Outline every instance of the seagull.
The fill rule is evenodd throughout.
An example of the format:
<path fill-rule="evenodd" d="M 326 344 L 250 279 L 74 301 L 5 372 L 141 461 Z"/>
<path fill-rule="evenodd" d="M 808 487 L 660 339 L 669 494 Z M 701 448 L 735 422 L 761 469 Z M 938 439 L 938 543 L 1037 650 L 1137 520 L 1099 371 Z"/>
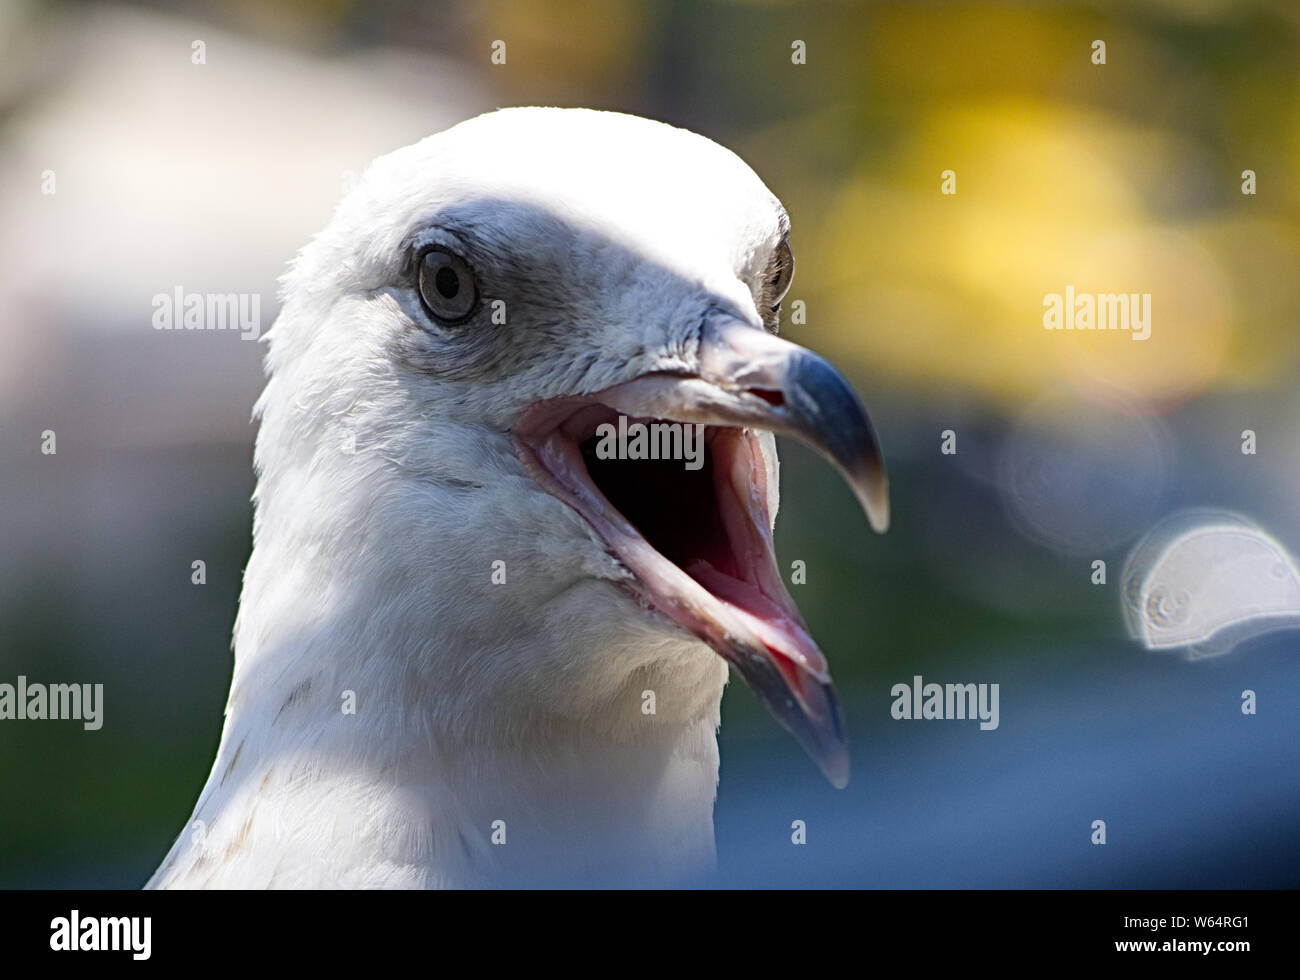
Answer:
<path fill-rule="evenodd" d="M 837 787 L 849 775 L 845 728 L 825 661 L 782 581 L 771 539 L 778 500 L 777 433 L 805 441 L 841 471 L 877 532 L 888 526 L 887 480 L 873 427 L 852 387 L 825 359 L 776 335 L 781 305 L 794 271 L 786 209 L 741 158 L 704 136 L 632 115 L 583 109 L 507 108 L 482 115 L 375 160 L 282 277 L 282 309 L 267 336 L 267 384 L 257 404 L 253 541 L 233 635 L 234 671 L 217 758 L 190 818 L 147 888 L 443 888 L 546 884 L 679 884 L 713 867 L 721 694 L 733 668 Z M 692 469 L 678 459 L 603 458 L 592 450 L 601 427 L 628 423 L 698 426 L 705 458 Z"/>

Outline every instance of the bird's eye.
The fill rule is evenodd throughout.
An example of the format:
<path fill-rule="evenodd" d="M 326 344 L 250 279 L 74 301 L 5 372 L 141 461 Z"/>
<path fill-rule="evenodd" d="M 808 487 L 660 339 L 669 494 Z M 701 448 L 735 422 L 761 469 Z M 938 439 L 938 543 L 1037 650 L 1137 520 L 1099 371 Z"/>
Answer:
<path fill-rule="evenodd" d="M 782 240 L 776 249 L 769 277 L 769 289 L 768 296 L 773 309 L 779 306 L 789 289 L 794 273 L 794 258 L 791 250 L 786 240 Z"/>
<path fill-rule="evenodd" d="M 465 321 L 473 313 L 478 299 L 477 286 L 473 272 L 463 259 L 442 248 L 434 247 L 423 251 L 418 260 L 418 284 L 420 296 L 427 311 L 433 318 L 445 324 L 455 324 Z"/>

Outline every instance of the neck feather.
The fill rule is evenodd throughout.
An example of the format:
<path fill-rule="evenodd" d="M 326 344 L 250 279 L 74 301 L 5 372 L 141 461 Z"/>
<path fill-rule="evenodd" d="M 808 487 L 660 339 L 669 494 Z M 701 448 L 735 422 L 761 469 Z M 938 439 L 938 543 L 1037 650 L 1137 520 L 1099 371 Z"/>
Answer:
<path fill-rule="evenodd" d="M 670 882 L 684 880 L 713 866 L 712 810 L 719 766 L 715 733 L 726 666 L 706 649 L 665 657 L 618 648 L 605 651 L 605 662 L 635 664 L 623 680 L 591 693 L 585 712 L 544 710 L 545 688 L 520 678 L 508 691 L 474 701 L 457 661 L 441 649 L 403 647 L 413 625 L 387 622 L 364 591 L 343 602 L 292 580 L 269 581 L 256 599 L 249 595 L 263 580 L 255 553 L 236 632 L 236 666 L 219 755 L 187 827 L 150 884 L 154 887 L 467 887 L 501 884 Z M 539 647 L 538 635 L 518 630 L 512 648 L 496 644 L 481 653 L 501 662 L 526 663 L 555 654 Z M 264 621 L 276 592 L 305 597 L 291 605 L 298 613 Z M 466 647 L 474 640 L 442 633 L 439 643 Z M 644 712 L 644 691 L 655 692 L 656 714 Z"/>

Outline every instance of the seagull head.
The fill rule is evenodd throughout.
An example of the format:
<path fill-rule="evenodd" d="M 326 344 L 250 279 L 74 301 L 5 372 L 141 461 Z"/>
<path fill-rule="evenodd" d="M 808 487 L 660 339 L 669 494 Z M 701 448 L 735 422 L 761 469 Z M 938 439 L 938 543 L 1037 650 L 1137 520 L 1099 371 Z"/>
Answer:
<path fill-rule="evenodd" d="M 434 729 L 504 735 L 560 718 L 623 739 L 643 723 L 642 690 L 658 690 L 658 721 L 715 713 L 729 664 L 838 786 L 848 781 L 844 727 L 826 663 L 782 581 L 771 539 L 778 498 L 775 433 L 803 440 L 841 471 L 878 532 L 888 521 L 886 478 L 872 427 L 851 386 L 824 358 L 777 336 L 779 310 L 795 270 L 786 211 L 738 156 L 700 135 L 637 117 L 591 110 L 532 108 L 491 112 L 374 161 L 285 278 L 283 311 L 269 335 L 269 383 L 261 400 L 254 566 L 281 569 L 269 593 L 295 594 L 308 606 L 298 616 L 331 616 L 356 649 L 381 644 L 404 662 L 391 681 L 439 691 L 438 704 L 420 703 Z M 596 452 L 601 435 L 635 423 L 688 426 L 703 439 L 698 466 L 681 459 L 607 459 Z M 246 591 L 238 636 L 258 630 L 258 598 Z"/>

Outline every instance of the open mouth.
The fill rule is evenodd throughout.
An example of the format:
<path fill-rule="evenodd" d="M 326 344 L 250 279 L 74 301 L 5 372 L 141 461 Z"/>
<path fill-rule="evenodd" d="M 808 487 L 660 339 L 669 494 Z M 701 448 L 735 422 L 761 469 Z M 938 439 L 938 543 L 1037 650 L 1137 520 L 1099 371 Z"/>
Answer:
<path fill-rule="evenodd" d="M 632 525 L 659 559 L 666 560 L 701 586 L 760 641 L 793 686 L 800 686 L 803 672 L 823 683 L 829 679 L 827 664 L 811 638 L 781 580 L 772 543 L 766 464 L 756 434 L 748 428 L 700 426 L 700 468 L 692 471 L 679 460 L 600 460 L 595 436 L 579 443 L 589 478 L 601 494 Z M 661 420 L 636 420 L 632 423 L 650 426 L 672 425 Z M 650 595 L 657 609 L 665 597 Z"/>
<path fill-rule="evenodd" d="M 816 355 L 744 325 L 729 347 L 760 345 L 759 357 L 743 356 L 741 385 L 728 364 L 694 375 L 650 374 L 592 396 L 544 401 L 526 411 L 513 433 L 521 459 L 536 481 L 583 516 L 632 576 L 626 586 L 636 599 L 709 645 L 740 672 L 767 708 L 797 738 L 836 787 L 846 785 L 849 771 L 844 725 L 827 666 L 782 581 L 773 547 L 767 464 L 757 432 L 782 430 L 812 443 L 846 472 L 878 528 L 887 520 L 883 468 L 866 417 L 845 381 Z M 611 430 L 626 431 L 638 426 L 652 433 L 672 432 L 683 453 L 629 454 L 640 458 L 612 458 L 600 446 Z"/>

